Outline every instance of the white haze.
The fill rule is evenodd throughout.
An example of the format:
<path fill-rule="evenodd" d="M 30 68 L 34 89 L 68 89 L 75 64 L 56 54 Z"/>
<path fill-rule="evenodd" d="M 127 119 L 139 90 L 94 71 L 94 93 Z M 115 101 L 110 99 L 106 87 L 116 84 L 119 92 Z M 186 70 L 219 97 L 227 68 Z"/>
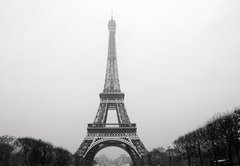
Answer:
<path fill-rule="evenodd" d="M 0 2 L 0 135 L 8 134 L 18 137 L 29 136 L 46 140 L 57 146 L 62 146 L 74 153 L 86 135 L 87 123 L 92 123 L 97 111 L 99 103 L 99 94 L 103 89 L 107 55 L 108 33 L 107 26 L 111 11 L 114 11 L 114 18 L 117 24 L 117 31 L 116 35 L 118 63 L 121 89 L 125 94 L 125 104 L 131 121 L 137 124 L 139 135 L 148 150 L 161 146 L 168 147 L 179 136 L 202 125 L 215 114 L 219 112 L 230 111 L 240 106 L 240 0 L 234 0 L 155 0 L 142 1 L 136 0 L 43 0 L 39 1 L 25 0 L 9 0 Z"/>

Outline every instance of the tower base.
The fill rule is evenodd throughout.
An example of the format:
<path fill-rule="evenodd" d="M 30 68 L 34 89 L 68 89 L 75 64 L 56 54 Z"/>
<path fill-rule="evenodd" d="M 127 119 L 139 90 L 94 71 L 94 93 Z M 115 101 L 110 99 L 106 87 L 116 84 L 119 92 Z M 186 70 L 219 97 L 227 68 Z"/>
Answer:
<path fill-rule="evenodd" d="M 104 127 L 95 126 L 91 126 L 94 124 L 90 124 L 88 128 L 88 133 L 81 144 L 76 153 L 76 160 L 78 160 L 79 161 L 75 161 L 76 165 L 77 166 L 91 166 L 95 156 L 99 151 L 107 147 L 112 146 L 118 147 L 126 151 L 130 156 L 132 160 L 134 166 L 147 166 L 148 164 L 148 158 L 147 156 L 148 152 L 147 150 L 138 136 L 136 132 L 136 125 L 132 124 L 129 125 L 135 127 L 106 127 L 107 123 Z"/>

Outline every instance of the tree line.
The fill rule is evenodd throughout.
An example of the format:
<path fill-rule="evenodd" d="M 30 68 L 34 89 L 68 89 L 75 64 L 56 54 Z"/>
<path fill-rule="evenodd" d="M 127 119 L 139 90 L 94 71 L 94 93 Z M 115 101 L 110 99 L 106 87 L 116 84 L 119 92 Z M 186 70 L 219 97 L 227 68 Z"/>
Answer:
<path fill-rule="evenodd" d="M 0 137 L 0 165 L 3 166 L 47 166 L 70 166 L 72 163 L 72 154 L 67 150 L 63 148 L 59 147 L 54 147 L 52 144 L 45 141 L 40 140 L 28 137 L 20 138 L 16 139 L 15 137 L 5 135 Z"/>
<path fill-rule="evenodd" d="M 209 120 L 208 120 L 206 124 L 198 128 L 179 137 L 173 142 L 173 146 L 166 149 L 161 147 L 154 149 L 148 153 L 149 162 L 150 166 L 216 166 L 228 165 L 231 166 L 240 165 L 240 109 L 236 109 L 231 112 L 227 112 L 216 115 Z M 0 136 L 0 166 L 7 166 L 62 166 L 79 165 L 76 161 L 77 155 L 73 155 L 66 149 L 59 147 L 54 147 L 51 143 L 41 140 L 28 137 L 18 138 L 4 135 L 6 136 Z"/>
<path fill-rule="evenodd" d="M 167 149 L 161 148 L 155 148 L 148 154 L 151 165 L 155 166 L 159 165 L 172 166 L 200 166 L 227 165 L 231 166 L 236 165 L 240 166 L 240 140 L 240 109 L 236 109 L 231 112 L 227 112 L 216 115 L 208 121 L 204 126 L 200 127 L 193 131 L 187 133 L 177 138 L 173 143 L 173 147 L 168 147 Z"/>

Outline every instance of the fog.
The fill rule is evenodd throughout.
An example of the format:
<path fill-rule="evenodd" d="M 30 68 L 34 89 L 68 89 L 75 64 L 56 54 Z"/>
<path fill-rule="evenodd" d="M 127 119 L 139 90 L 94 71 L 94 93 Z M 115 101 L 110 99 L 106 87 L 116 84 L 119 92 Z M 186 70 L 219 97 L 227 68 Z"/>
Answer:
<path fill-rule="evenodd" d="M 167 1 L 151 0 L 147 1 L 131 0 L 100 0 L 83 0 L 79 1 L 49 0 L 34 1 L 28 0 L 9 0 L 0 2 L 0 135 L 6 134 L 21 137 L 29 136 L 42 139 L 65 148 L 74 153 L 86 135 L 87 123 L 92 123 L 96 114 L 99 103 L 99 94 L 103 89 L 107 58 L 108 31 L 107 26 L 112 12 L 117 25 L 116 39 L 117 49 L 118 67 L 121 89 L 125 94 L 125 104 L 131 122 L 136 123 L 138 134 L 148 150 L 161 146 L 171 146 L 173 141 L 178 137 L 206 123 L 214 114 L 232 110 L 240 105 L 240 30 L 240 1 L 206 0 L 197 1 L 189 0 L 175 0 Z"/>

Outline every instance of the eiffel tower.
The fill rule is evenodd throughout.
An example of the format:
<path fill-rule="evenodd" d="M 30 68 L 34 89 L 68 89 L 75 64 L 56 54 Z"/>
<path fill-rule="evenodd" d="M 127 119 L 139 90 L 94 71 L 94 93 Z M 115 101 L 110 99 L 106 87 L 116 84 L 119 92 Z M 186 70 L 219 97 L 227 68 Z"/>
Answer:
<path fill-rule="evenodd" d="M 135 123 L 131 123 L 126 110 L 124 103 L 124 93 L 121 92 L 120 88 L 117 65 L 116 46 L 115 40 L 116 26 L 115 20 L 113 20 L 113 16 L 111 16 L 111 19 L 108 24 L 109 36 L 108 50 L 107 65 L 104 88 L 102 93 L 100 93 L 100 104 L 98 109 L 97 114 L 92 124 L 88 124 L 87 131 L 87 135 L 84 139 L 77 151 L 75 155 L 78 157 L 78 161 L 76 165 L 86 166 L 90 166 L 97 152 L 107 147 L 112 146 L 118 147 L 124 149 L 130 156 L 133 162 L 133 166 L 144 166 L 148 165 L 147 150 L 137 134 L 137 128 Z M 118 123 L 107 123 L 107 117 L 109 111 L 116 111 L 117 119 Z"/>

